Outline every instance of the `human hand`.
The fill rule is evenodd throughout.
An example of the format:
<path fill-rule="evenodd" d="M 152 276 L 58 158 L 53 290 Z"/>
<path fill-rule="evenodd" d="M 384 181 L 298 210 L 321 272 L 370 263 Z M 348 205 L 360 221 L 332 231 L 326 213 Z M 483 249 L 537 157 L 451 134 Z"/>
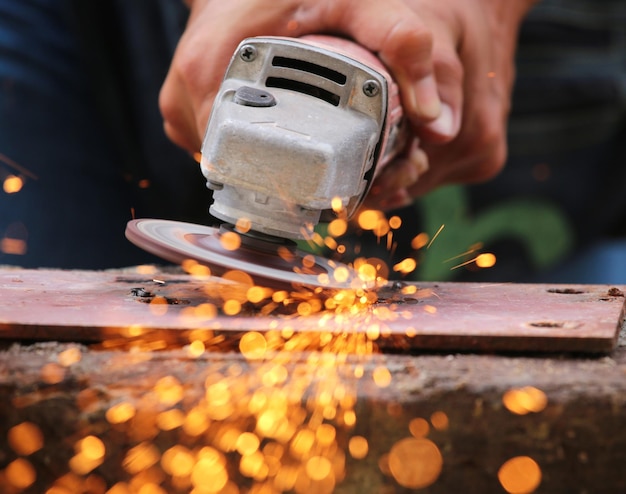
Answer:
<path fill-rule="evenodd" d="M 534 0 L 389 0 L 385 2 L 372 0 L 291 0 L 269 4 L 260 0 L 243 0 L 228 2 L 216 0 L 193 0 L 187 29 L 181 39 L 160 96 L 160 104 L 166 133 L 176 143 L 192 152 L 199 150 L 214 98 L 231 55 L 240 40 L 248 36 L 267 35 L 299 37 L 306 34 L 335 33 L 350 37 L 377 54 L 390 70 L 400 89 L 404 110 L 419 141 L 413 141 L 404 155 L 386 168 L 377 179 L 366 202 L 387 209 L 408 204 L 412 199 L 444 183 L 481 181 L 495 175 L 503 165 L 506 154 L 506 128 L 514 70 L 513 65 L 518 27 Z"/>
<path fill-rule="evenodd" d="M 419 146 L 414 145 L 410 153 L 387 167 L 377 179 L 367 200 L 367 206 L 379 205 L 386 209 L 408 205 L 415 197 L 423 194 L 442 184 L 478 182 L 490 178 L 499 172 L 506 158 L 506 131 L 514 74 L 514 59 L 519 25 L 535 0 L 406 0 L 406 4 L 419 14 L 421 20 L 431 31 L 433 39 L 432 60 L 442 106 L 441 116 L 435 121 L 424 123 L 412 121 L 413 129 L 419 140 Z"/>
<path fill-rule="evenodd" d="M 241 40 L 247 37 L 261 35 L 298 37 L 308 34 L 332 33 L 349 37 L 377 54 L 392 73 L 400 88 L 405 114 L 415 126 L 437 121 L 441 108 L 431 57 L 432 35 L 416 11 L 401 0 L 288 0 L 269 2 L 262 0 L 189 0 L 190 16 L 186 30 L 181 38 L 160 94 L 159 102 L 164 121 L 165 131 L 172 141 L 192 152 L 199 151 L 213 101 L 233 52 Z"/>

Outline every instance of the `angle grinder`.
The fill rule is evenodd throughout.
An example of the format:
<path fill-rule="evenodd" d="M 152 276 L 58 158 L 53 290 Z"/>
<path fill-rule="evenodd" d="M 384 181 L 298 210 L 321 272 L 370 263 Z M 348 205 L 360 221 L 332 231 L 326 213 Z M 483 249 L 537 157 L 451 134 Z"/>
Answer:
<path fill-rule="evenodd" d="M 348 266 L 298 250 L 294 240 L 310 238 L 316 224 L 337 218 L 338 212 L 347 219 L 354 215 L 380 170 L 407 145 L 407 132 L 397 86 L 380 60 L 365 48 L 346 39 L 328 36 L 307 36 L 302 38 L 254 37 L 243 40 L 233 55 L 214 103 L 203 141 L 200 167 L 214 198 L 208 212 L 223 223 L 220 227 L 156 219 L 134 219 L 127 224 L 126 237 L 139 247 L 171 262 L 180 263 L 190 259 L 209 267 L 213 274 L 220 275 L 231 269 L 249 273 L 257 284 L 282 288 L 293 284 L 327 288 L 351 288 L 365 283 Z"/>

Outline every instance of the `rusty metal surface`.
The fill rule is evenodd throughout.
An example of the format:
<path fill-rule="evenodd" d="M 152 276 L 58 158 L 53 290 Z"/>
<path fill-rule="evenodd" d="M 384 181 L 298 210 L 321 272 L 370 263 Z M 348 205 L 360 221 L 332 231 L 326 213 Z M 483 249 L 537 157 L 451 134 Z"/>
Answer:
<path fill-rule="evenodd" d="M 162 331 L 183 337 L 190 330 L 205 329 L 232 333 L 235 340 L 244 332 L 288 329 L 298 332 L 370 332 L 373 326 L 380 334 L 375 343 L 382 348 L 412 351 L 420 350 L 562 352 L 605 353 L 614 350 L 624 313 L 624 288 L 601 285 L 570 285 L 423 283 L 414 295 L 402 295 L 400 291 L 381 292 L 379 302 L 351 317 L 322 313 L 306 317 L 279 315 L 263 315 L 247 312 L 235 316 L 219 315 L 205 318 L 189 309 L 211 301 L 206 290 L 207 285 L 224 286 L 229 284 L 217 278 L 199 279 L 183 274 L 146 275 L 132 272 L 0 269 L 0 338 L 26 340 L 97 341 L 114 336 L 128 335 L 130 327 L 146 331 Z M 170 302 L 156 310 L 142 295 L 159 296 Z"/>
<path fill-rule="evenodd" d="M 504 493 L 497 476 L 500 465 L 513 456 L 526 455 L 538 463 L 543 477 L 536 494 L 626 493 L 626 477 L 623 472 L 626 454 L 626 347 L 618 347 L 611 357 L 598 358 L 488 355 L 373 355 L 365 359 L 354 355 L 334 370 L 341 380 L 325 379 L 326 385 L 347 389 L 356 396 L 356 425 L 349 429 L 332 420 L 338 438 L 361 436 L 368 439 L 369 453 L 359 461 L 350 456 L 345 442 L 337 441 L 347 458 L 345 479 L 336 485 L 333 494 L 385 493 L 396 494 Z M 246 389 L 253 394 L 267 369 L 268 360 L 250 361 L 236 353 L 208 353 L 193 358 L 183 349 L 144 353 L 138 352 L 96 351 L 74 343 L 47 342 L 30 345 L 13 344 L 0 351 L 0 449 L 0 481 L 3 467 L 19 455 L 10 448 L 7 431 L 25 421 L 38 425 L 45 438 L 42 449 L 26 457 L 37 474 L 36 483 L 22 494 L 52 493 L 51 485 L 58 479 L 67 479 L 68 465 L 75 453 L 74 444 L 90 434 L 100 438 L 106 445 L 106 460 L 87 478 L 100 477 L 109 489 L 118 482 L 131 480 L 132 476 L 120 466 L 128 451 L 141 440 L 141 434 L 158 434 L 150 440 L 163 452 L 174 446 L 201 447 L 214 444 L 213 436 L 202 435 L 185 444 L 183 433 L 146 426 L 169 406 L 158 402 L 154 388 L 163 377 L 184 384 L 185 400 L 174 407 L 188 414 L 206 394 L 207 383 L 228 382 L 232 389 Z M 426 489 L 412 490 L 399 486 L 380 465 L 395 443 L 411 436 L 410 422 L 416 420 L 428 423 L 436 412 L 449 418 L 446 429 L 431 426 L 427 438 L 436 444 L 443 455 L 443 468 L 440 477 Z M 542 391 L 547 398 L 545 409 L 520 415 L 512 412 L 502 403 L 506 392 L 529 386 Z M 306 390 L 316 395 L 316 360 L 301 359 L 286 364 L 291 378 L 312 379 Z M 138 412 L 130 423 L 111 425 L 104 414 L 119 403 L 133 403 Z M 372 376 L 383 365 L 393 377 L 385 389 L 377 386 Z M 81 361 L 61 368 L 62 354 L 78 350 Z M 43 381 L 44 369 L 57 368 L 55 384 Z M 212 427 L 233 427 L 237 419 L 212 420 Z M 363 374 L 359 379 L 345 369 L 358 364 L 363 366 Z M 237 472 L 239 456 L 233 451 L 228 460 L 233 472 Z M 60 492 L 105 492 L 93 489 L 64 487 Z M 166 492 L 182 492 L 162 485 Z M 241 373 L 233 377 L 232 368 L 239 368 Z M 285 389 L 283 382 L 273 389 Z"/>

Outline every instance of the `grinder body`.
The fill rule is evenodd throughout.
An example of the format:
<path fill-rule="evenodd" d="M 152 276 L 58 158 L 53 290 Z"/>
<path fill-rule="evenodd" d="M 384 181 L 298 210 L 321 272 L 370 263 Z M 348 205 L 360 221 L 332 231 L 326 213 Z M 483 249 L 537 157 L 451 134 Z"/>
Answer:
<path fill-rule="evenodd" d="M 381 62 L 371 52 L 347 40 L 328 36 L 310 36 L 302 38 L 258 37 L 245 39 L 235 51 L 215 100 L 202 145 L 201 169 L 209 188 L 214 191 L 210 214 L 232 225 L 245 218 L 253 231 L 276 237 L 295 239 L 305 238 L 319 221 L 328 221 L 335 217 L 336 199 L 340 200 L 342 209 L 349 218 L 360 205 L 376 175 L 406 144 L 406 131 L 397 86 Z"/>

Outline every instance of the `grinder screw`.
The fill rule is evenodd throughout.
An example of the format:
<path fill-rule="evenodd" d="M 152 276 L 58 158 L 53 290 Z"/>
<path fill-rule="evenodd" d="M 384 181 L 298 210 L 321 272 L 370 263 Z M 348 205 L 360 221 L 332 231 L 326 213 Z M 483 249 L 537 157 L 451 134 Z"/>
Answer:
<path fill-rule="evenodd" d="M 239 54 L 240 58 L 244 61 L 249 62 L 253 61 L 256 57 L 257 55 L 257 51 L 256 47 L 252 45 L 247 44 L 242 46 L 239 52 Z"/>
<path fill-rule="evenodd" d="M 362 89 L 364 94 L 369 97 L 373 97 L 377 95 L 378 94 L 380 90 L 380 86 L 377 80 L 367 80 L 363 85 Z"/>

